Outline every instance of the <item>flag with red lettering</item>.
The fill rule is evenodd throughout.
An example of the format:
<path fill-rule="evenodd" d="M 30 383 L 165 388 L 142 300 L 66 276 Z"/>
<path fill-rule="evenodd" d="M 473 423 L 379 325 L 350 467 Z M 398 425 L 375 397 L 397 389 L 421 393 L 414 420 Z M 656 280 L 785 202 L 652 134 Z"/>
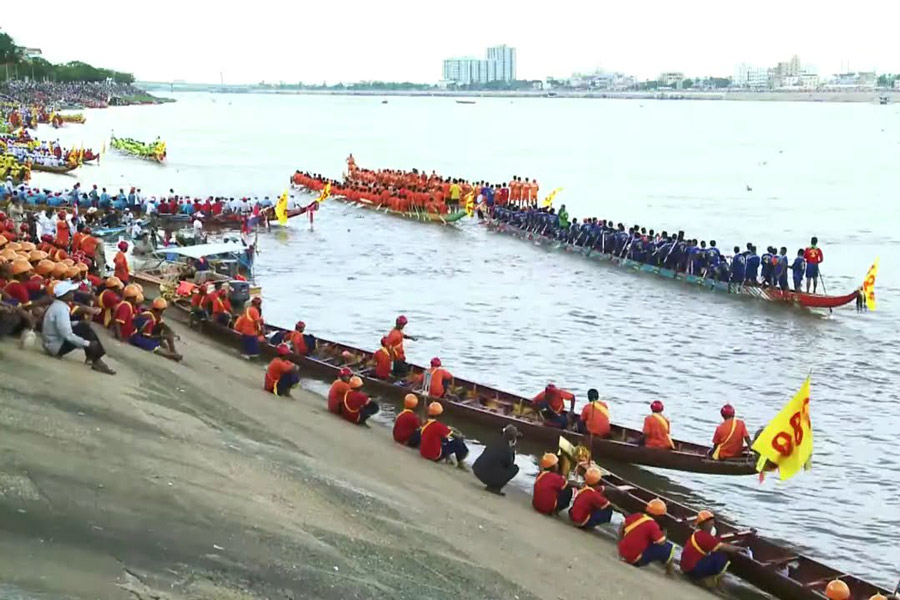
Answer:
<path fill-rule="evenodd" d="M 786 480 L 793 476 L 800 470 L 809 467 L 813 451 L 813 434 L 810 415 L 810 377 L 807 377 L 797 394 L 792 398 L 764 429 L 753 443 L 752 449 L 760 455 L 756 470 L 761 473 L 777 468 L 781 479 Z"/>

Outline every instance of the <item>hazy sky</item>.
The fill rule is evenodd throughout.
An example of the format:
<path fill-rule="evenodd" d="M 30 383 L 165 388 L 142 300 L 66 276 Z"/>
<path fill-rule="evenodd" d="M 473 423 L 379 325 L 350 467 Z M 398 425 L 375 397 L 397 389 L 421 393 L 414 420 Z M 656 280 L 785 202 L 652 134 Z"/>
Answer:
<path fill-rule="evenodd" d="M 4 20 L 2 27 L 22 45 L 41 48 L 49 61 L 83 60 L 92 64 L 133 72 L 139 80 L 217 82 L 221 71 L 227 84 L 269 81 L 305 82 L 375 80 L 405 80 L 435 83 L 440 77 L 443 57 L 484 55 L 485 46 L 504 43 L 517 48 L 519 79 L 562 76 L 599 67 L 651 78 L 666 70 L 683 71 L 690 76 L 713 74 L 730 76 L 739 61 L 768 66 L 797 54 L 823 76 L 842 69 L 900 72 L 900 47 L 897 43 L 900 6 L 895 0 L 846 2 L 799 0 L 763 0 L 732 2 L 717 0 L 633 0 L 629 2 L 470 0 L 448 2 L 393 0 L 207 2 L 194 0 L 156 0 L 141 3 L 103 0 L 76 3 L 51 0 L 40 3 L 39 14 Z"/>

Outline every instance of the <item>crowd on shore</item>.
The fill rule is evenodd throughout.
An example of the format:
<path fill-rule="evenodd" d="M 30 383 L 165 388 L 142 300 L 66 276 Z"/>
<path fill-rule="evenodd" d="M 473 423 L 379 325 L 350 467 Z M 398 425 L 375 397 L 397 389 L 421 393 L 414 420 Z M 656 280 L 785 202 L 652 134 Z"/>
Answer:
<path fill-rule="evenodd" d="M 760 285 L 801 292 L 804 278 L 806 279 L 806 291 L 818 292 L 819 267 L 824 257 L 815 236 L 808 247 L 801 249 L 790 259 L 787 247 L 769 246 L 761 256 L 755 244 L 747 242 L 744 249 L 734 245 L 731 255 L 721 249 L 715 240 L 706 241 L 688 238 L 683 231 L 670 233 L 636 225 L 627 228 L 623 223 L 597 218 L 571 219 L 563 204 L 558 212 L 553 208 L 494 206 L 489 212 L 495 221 L 526 234 L 625 259 L 712 281 L 720 281 L 731 286 Z"/>
<path fill-rule="evenodd" d="M 55 108 L 74 107 L 103 108 L 108 106 L 113 99 L 122 99 L 145 94 L 142 90 L 128 84 L 122 84 L 110 81 L 96 82 L 45 82 L 18 80 L 8 80 L 0 83 L 0 98 L 25 106 L 47 106 Z"/>

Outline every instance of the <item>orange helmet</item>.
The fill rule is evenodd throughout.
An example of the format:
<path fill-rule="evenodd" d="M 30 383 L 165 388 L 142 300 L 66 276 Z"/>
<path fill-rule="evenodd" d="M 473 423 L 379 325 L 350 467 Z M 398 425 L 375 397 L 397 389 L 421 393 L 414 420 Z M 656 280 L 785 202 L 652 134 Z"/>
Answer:
<path fill-rule="evenodd" d="M 6 249 L 14 252 L 18 252 L 21 248 L 21 245 L 17 242 L 10 242 L 6 245 Z"/>
<path fill-rule="evenodd" d="M 124 287 L 123 294 L 123 298 L 136 298 L 140 293 L 137 287 L 131 284 Z"/>
<path fill-rule="evenodd" d="M 29 262 L 37 262 L 43 260 L 47 258 L 47 253 L 39 250 L 33 250 L 29 252 Z"/>
<path fill-rule="evenodd" d="M 168 305 L 167 301 L 163 297 L 159 297 L 154 299 L 152 303 L 152 308 L 155 310 L 159 310 L 161 311 L 166 309 Z"/>
<path fill-rule="evenodd" d="M 551 453 L 545 453 L 542 457 L 539 464 L 541 469 L 548 469 L 553 467 L 558 464 L 559 460 L 558 455 Z"/>
<path fill-rule="evenodd" d="M 354 376 L 350 378 L 349 384 L 352 389 L 357 389 L 362 387 L 363 383 L 362 379 L 358 376 Z"/>
<path fill-rule="evenodd" d="M 68 266 L 74 266 L 75 262 L 72 258 L 66 258 L 59 261 Z"/>
<path fill-rule="evenodd" d="M 138 291 L 139 293 L 143 294 L 143 288 L 141 284 L 134 282 L 135 283 L 131 283 Z"/>
<path fill-rule="evenodd" d="M 76 266 L 79 270 L 79 271 L 84 273 L 88 272 L 89 268 L 87 264 L 85 263 L 77 263 Z"/>
<path fill-rule="evenodd" d="M 21 258 L 16 258 L 12 263 L 12 275 L 18 275 L 32 270 L 32 266 L 27 259 Z"/>
<path fill-rule="evenodd" d="M 825 592 L 826 597 L 832 600 L 847 600 L 850 596 L 850 591 L 848 585 L 844 582 L 836 578 L 827 584 Z"/>
<path fill-rule="evenodd" d="M 404 407 L 408 409 L 413 409 L 417 407 L 418 403 L 418 398 L 415 394 L 409 393 L 404 398 Z"/>
<path fill-rule="evenodd" d="M 428 407 L 428 415 L 433 417 L 440 416 L 443 412 L 443 405 L 439 402 L 431 402 Z"/>
<path fill-rule="evenodd" d="M 35 271 L 37 274 L 45 277 L 49 275 L 53 272 L 55 266 L 54 263 L 45 259 L 40 261 L 35 267 Z"/>
<path fill-rule="evenodd" d="M 595 485 L 601 481 L 602 474 L 599 468 L 593 466 L 588 468 L 584 476 L 585 482 L 587 485 L 591 486 Z"/>
<path fill-rule="evenodd" d="M 697 513 L 696 519 L 696 525 L 699 526 L 704 522 L 715 518 L 713 512 L 706 510 L 702 510 Z"/>
<path fill-rule="evenodd" d="M 80 269 L 76 266 L 69 266 L 65 274 L 65 278 L 70 279 L 80 276 Z"/>
<path fill-rule="evenodd" d="M 667 512 L 667 507 L 664 501 L 658 498 L 654 498 L 654 499 L 648 502 L 646 508 L 646 512 L 651 515 L 656 516 L 664 516 Z"/>
<path fill-rule="evenodd" d="M 135 300 L 135 304 L 139 304 L 143 302 L 144 302 L 145 298 L 141 292 L 138 292 L 138 293 L 134 300 Z"/>
<path fill-rule="evenodd" d="M 871 600 L 886 600 L 888 599 L 884 596 L 880 594 L 875 594 L 868 599 Z"/>
<path fill-rule="evenodd" d="M 60 279 L 64 277 L 69 267 L 63 263 L 56 263 L 53 270 L 52 275 L 53 278 Z"/>
<path fill-rule="evenodd" d="M 112 276 L 108 278 L 105 283 L 107 288 L 115 288 L 122 289 L 123 285 L 122 281 L 117 277 Z"/>

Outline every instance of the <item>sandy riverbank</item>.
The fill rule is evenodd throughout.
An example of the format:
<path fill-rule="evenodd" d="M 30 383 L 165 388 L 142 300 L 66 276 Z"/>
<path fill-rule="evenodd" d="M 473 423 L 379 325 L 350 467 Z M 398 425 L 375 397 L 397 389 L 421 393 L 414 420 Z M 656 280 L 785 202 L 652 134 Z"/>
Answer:
<path fill-rule="evenodd" d="M 359 428 L 338 420 L 324 410 L 324 398 L 298 389 L 292 402 L 261 392 L 262 365 L 247 363 L 178 325 L 186 362 L 179 365 L 110 340 L 106 341 L 117 376 L 93 374 L 75 355 L 60 361 L 0 343 L 0 562 L 0 597 L 145 599 L 228 598 L 331 598 L 465 599 L 653 598 L 664 588 L 670 597 L 697 599 L 711 596 L 682 580 L 666 580 L 661 570 L 637 570 L 618 562 L 609 535 L 584 534 L 564 522 L 533 514 L 526 495 L 512 491 L 505 499 L 485 494 L 472 474 L 422 461 L 415 452 L 397 448 L 385 427 Z"/>

